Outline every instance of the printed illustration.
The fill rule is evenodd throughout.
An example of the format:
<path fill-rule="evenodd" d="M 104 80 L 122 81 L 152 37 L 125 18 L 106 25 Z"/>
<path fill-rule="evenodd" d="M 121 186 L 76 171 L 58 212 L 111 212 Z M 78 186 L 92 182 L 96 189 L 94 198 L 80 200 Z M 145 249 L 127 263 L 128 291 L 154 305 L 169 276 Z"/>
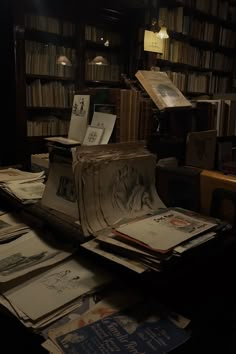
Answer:
<path fill-rule="evenodd" d="M 202 222 L 196 220 L 190 219 L 188 219 L 183 216 L 175 214 L 169 213 L 171 214 L 164 215 L 160 217 L 155 220 L 157 223 L 161 223 L 164 227 L 165 226 L 172 228 L 176 230 L 180 230 L 185 233 L 192 233 L 197 230 L 205 226 L 206 225 Z"/>
<path fill-rule="evenodd" d="M 62 271 L 51 274 L 43 279 L 42 282 L 46 287 L 46 288 L 55 292 L 58 294 L 61 293 L 66 290 L 79 288 L 80 282 L 80 278 L 77 274 L 76 276 L 72 274 L 71 270 L 66 269 Z"/>
<path fill-rule="evenodd" d="M 89 126 L 88 126 L 83 143 L 83 145 L 97 145 L 100 143 L 104 130 L 103 128 L 102 130 L 102 126 L 97 127 Z"/>
<path fill-rule="evenodd" d="M 86 114 L 85 104 L 84 97 L 80 97 L 79 102 L 79 103 L 75 101 L 72 108 L 72 113 L 76 115 L 77 116 L 84 117 Z"/>
<path fill-rule="evenodd" d="M 143 177 L 136 169 L 129 165 L 125 164 L 121 169 L 117 171 L 113 178 L 112 185 L 112 202 L 115 207 L 119 207 L 121 210 L 132 211 L 138 211 L 145 210 L 145 208 L 149 209 L 152 207 L 152 203 L 149 188 L 149 186 L 145 185 Z"/>
<path fill-rule="evenodd" d="M 61 197 L 66 200 L 71 202 L 75 202 L 76 200 L 76 193 L 74 181 L 70 178 L 66 176 L 60 176 L 59 183 L 56 194 L 57 194 L 57 196 Z"/>
<path fill-rule="evenodd" d="M 13 273 L 33 266 L 48 259 L 53 258 L 56 254 L 60 253 L 57 251 L 50 253 L 47 251 L 42 251 L 42 252 L 34 254 L 30 256 L 26 256 L 24 255 L 20 252 L 13 254 L 1 260 L 0 261 L 0 274 L 5 275 Z"/>
<path fill-rule="evenodd" d="M 177 92 L 171 87 L 165 84 L 158 84 L 157 89 L 159 93 L 160 91 L 161 96 L 165 97 L 166 96 L 177 97 L 179 96 Z"/>

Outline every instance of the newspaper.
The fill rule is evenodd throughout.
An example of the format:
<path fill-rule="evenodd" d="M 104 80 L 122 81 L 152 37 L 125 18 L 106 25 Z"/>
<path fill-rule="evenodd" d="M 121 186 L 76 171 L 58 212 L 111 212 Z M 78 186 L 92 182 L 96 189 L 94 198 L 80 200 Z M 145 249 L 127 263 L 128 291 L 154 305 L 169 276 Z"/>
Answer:
<path fill-rule="evenodd" d="M 70 256 L 72 252 L 64 251 L 51 245 L 42 238 L 38 232 L 32 230 L 18 239 L 6 244 L 0 246 L 0 283 L 7 282 L 29 273 L 37 269 L 43 268 L 50 265 L 54 264 Z"/>
<path fill-rule="evenodd" d="M 62 263 L 45 272 L 34 280 L 33 278 L 27 285 L 11 289 L 3 294 L 12 304 L 18 308 L 32 320 L 36 320 L 64 306 L 79 297 L 102 285 L 111 281 L 111 275 L 103 269 L 98 267 L 94 268 L 94 265 L 87 261 L 73 259 Z M 33 297 L 34 301 L 30 301 Z"/>

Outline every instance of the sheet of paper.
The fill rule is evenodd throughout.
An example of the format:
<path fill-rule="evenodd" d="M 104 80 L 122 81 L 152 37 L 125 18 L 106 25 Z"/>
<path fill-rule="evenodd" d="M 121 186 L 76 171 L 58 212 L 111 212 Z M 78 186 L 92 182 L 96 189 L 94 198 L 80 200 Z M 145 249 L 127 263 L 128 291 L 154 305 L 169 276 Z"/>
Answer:
<path fill-rule="evenodd" d="M 90 99 L 90 95 L 75 95 L 73 101 L 72 111 L 69 129 L 68 134 L 68 139 L 70 139 L 75 140 L 79 142 L 83 142 L 86 131 L 87 130 L 89 113 Z"/>
<path fill-rule="evenodd" d="M 116 119 L 116 115 L 111 114 L 107 113 L 99 112 L 94 112 L 93 117 L 91 122 L 91 126 L 104 129 L 104 131 L 100 144 L 106 144 L 108 143 L 112 133 L 115 123 Z"/>
<path fill-rule="evenodd" d="M 72 171 L 72 163 L 67 163 L 52 161 L 50 165 L 49 175 L 48 178 L 41 202 L 43 206 L 53 209 L 70 216 L 76 220 L 78 219 L 78 211 L 77 198 L 74 180 L 74 177 Z"/>
<path fill-rule="evenodd" d="M 147 267 L 146 267 L 139 263 L 132 260 L 130 260 L 121 256 L 116 255 L 106 251 L 100 248 L 98 243 L 94 240 L 91 240 L 81 245 L 84 248 L 99 255 L 123 266 L 134 271 L 135 272 L 140 274 L 147 270 Z"/>
<path fill-rule="evenodd" d="M 97 145 L 101 142 L 103 133 L 104 133 L 104 130 L 105 129 L 92 126 L 88 126 L 83 142 L 83 145 Z"/>
<path fill-rule="evenodd" d="M 18 278 L 18 277 L 31 272 L 34 270 L 42 268 L 56 263 L 70 256 L 72 254 L 66 251 L 62 251 L 48 243 L 43 239 L 34 231 L 30 231 L 30 232 L 11 242 L 0 246 L 0 282 L 6 282 Z"/>
<path fill-rule="evenodd" d="M 110 275 L 103 270 L 98 267 L 94 268 L 94 265 L 85 261 L 72 259 L 59 265 L 44 273 L 34 281 L 33 279 L 28 285 L 15 290 L 13 289 L 3 294 L 10 301 L 17 306 L 32 319 L 35 320 L 47 314 L 84 294 L 101 285 L 111 281 Z M 33 298 L 35 301 L 28 301 Z"/>

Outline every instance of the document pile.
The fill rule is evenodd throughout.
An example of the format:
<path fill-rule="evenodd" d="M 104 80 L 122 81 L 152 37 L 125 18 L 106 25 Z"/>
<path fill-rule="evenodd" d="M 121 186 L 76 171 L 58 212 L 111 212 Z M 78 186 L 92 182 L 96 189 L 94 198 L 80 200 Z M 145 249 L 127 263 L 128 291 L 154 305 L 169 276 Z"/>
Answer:
<path fill-rule="evenodd" d="M 103 233 L 103 231 L 132 219 L 143 216 L 164 206 L 157 194 L 155 184 L 155 178 L 156 156 L 152 154 L 145 148 L 143 143 L 127 143 L 123 144 L 114 144 L 94 146 L 82 146 L 73 149 L 73 171 L 78 202 L 80 221 L 84 235 L 97 235 Z"/>
<path fill-rule="evenodd" d="M 133 292 L 126 289 L 118 290 L 116 288 L 116 292 L 111 292 L 94 306 L 73 320 L 67 321 L 59 326 L 53 328 L 48 331 L 48 339 L 41 345 L 53 354 L 60 353 L 98 353 L 96 354 L 117 352 L 124 354 L 133 352 L 138 353 L 149 353 L 162 354 L 167 353 L 188 340 L 190 336 L 190 332 L 186 328 L 190 322 L 188 319 L 167 309 L 149 296 L 149 298 L 144 299 Z"/>
<path fill-rule="evenodd" d="M 0 169 L 0 188 L 10 195 L 24 204 L 29 204 L 34 203 L 41 199 L 42 197 L 45 186 L 44 183 L 45 175 L 44 171 L 36 173 L 22 171 L 18 169 L 12 168 L 5 169 Z"/>
<path fill-rule="evenodd" d="M 178 208 L 166 208 L 151 216 L 150 215 L 140 220 L 125 224 L 115 228 L 112 231 L 108 236 L 99 236 L 81 246 L 85 248 L 117 263 L 121 264 L 138 273 L 142 273 L 147 270 L 161 271 L 182 258 L 191 250 L 200 245 L 212 239 L 216 238 L 220 231 L 228 230 L 229 225 L 216 219 L 205 217 L 189 211 Z"/>
<path fill-rule="evenodd" d="M 94 239 L 82 244 L 84 248 L 140 273 L 149 270 L 160 271 L 180 258 L 189 250 L 216 237 L 221 229 L 229 227 L 224 223 L 214 219 L 201 216 L 179 208 L 166 208 L 157 194 L 155 183 L 156 156 L 147 151 L 142 143 L 131 143 L 127 144 L 111 144 L 107 146 L 85 147 L 80 147 L 73 150 L 73 169 L 78 200 L 80 221 L 84 235 L 93 235 Z"/>
<path fill-rule="evenodd" d="M 25 233 L 29 232 L 29 227 L 16 217 L 18 216 L 11 213 L 1 213 L 0 218 L 0 243 L 3 243 L 11 240 L 20 236 Z"/>
<path fill-rule="evenodd" d="M 57 319 L 62 317 L 81 306 L 81 296 L 91 293 L 95 291 L 104 284 L 108 283 L 111 279 L 110 275 L 105 270 L 93 265 L 80 258 L 79 260 L 73 257 L 74 250 L 66 250 L 46 241 L 37 232 L 32 231 L 15 241 L 0 246 L 0 286 L 1 290 L 0 303 L 22 322 L 26 327 L 30 327 L 38 330 L 48 325 Z"/>

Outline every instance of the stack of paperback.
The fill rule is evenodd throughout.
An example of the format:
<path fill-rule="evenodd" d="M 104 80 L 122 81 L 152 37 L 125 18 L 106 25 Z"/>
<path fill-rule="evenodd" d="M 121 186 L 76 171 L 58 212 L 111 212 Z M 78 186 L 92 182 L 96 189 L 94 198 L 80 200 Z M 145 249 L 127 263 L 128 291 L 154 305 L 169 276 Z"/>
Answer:
<path fill-rule="evenodd" d="M 17 238 L 22 235 L 28 232 L 29 232 L 29 226 L 23 223 L 15 214 L 2 211 L 0 213 L 0 243 L 3 243 L 8 242 L 13 239 Z"/>

